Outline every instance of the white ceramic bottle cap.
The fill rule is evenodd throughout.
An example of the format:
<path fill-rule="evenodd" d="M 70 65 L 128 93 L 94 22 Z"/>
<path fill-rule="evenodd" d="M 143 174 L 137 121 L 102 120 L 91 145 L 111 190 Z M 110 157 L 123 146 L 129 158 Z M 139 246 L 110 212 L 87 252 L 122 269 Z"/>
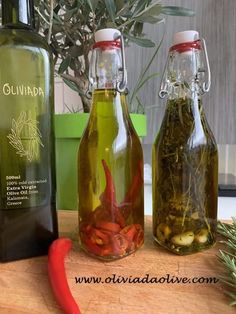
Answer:
<path fill-rule="evenodd" d="M 195 41 L 199 39 L 199 33 L 197 31 L 191 30 L 187 30 L 189 31 L 185 31 L 179 32 L 174 34 L 173 43 L 173 45 L 181 44 L 182 43 Z"/>
<path fill-rule="evenodd" d="M 107 29 L 102 29 L 97 31 L 95 34 L 95 40 L 96 42 L 107 41 L 114 41 L 117 37 L 121 35 L 120 31 L 116 30 L 118 29 L 109 28 L 105 28 Z"/>

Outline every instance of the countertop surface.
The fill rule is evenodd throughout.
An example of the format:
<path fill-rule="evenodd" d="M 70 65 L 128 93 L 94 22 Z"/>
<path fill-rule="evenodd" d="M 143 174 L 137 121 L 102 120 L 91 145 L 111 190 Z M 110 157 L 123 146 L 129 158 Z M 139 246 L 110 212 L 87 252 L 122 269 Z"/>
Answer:
<path fill-rule="evenodd" d="M 218 242 L 215 247 L 202 253 L 186 256 L 176 256 L 157 246 L 152 239 L 151 222 L 151 217 L 146 215 L 146 228 L 145 233 L 146 237 L 144 246 L 133 255 L 114 262 L 102 262 L 94 259 L 79 250 L 76 239 L 77 219 L 77 212 L 67 211 L 59 211 L 59 223 L 60 235 L 71 237 L 74 241 L 73 249 L 66 258 L 65 264 L 67 276 L 72 293 L 80 307 L 82 314 L 117 314 L 122 313 L 169 314 L 225 313 L 229 314 L 235 313 L 236 309 L 229 306 L 230 299 L 223 292 L 223 287 L 221 283 L 206 283 L 207 278 L 216 278 L 224 272 L 216 256 L 222 245 Z M 39 313 L 43 314 L 52 313 L 62 313 L 54 298 L 48 281 L 47 270 L 47 256 L 13 262 L 0 264 L 0 314 Z M 104 281 L 111 281 L 123 277 L 134 281 L 147 279 L 154 282 L 143 283 L 76 283 L 76 278 L 82 281 L 85 276 L 89 281 L 93 276 Z M 156 283 L 158 279 L 162 282 L 161 277 L 172 279 L 187 277 L 190 283 Z M 193 279 L 199 282 L 193 284 Z"/>

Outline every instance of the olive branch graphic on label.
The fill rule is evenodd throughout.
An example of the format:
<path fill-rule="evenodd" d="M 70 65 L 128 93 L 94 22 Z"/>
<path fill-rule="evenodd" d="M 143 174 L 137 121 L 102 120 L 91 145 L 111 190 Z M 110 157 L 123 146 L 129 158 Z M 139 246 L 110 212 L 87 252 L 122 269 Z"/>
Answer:
<path fill-rule="evenodd" d="M 19 116 L 17 120 L 12 119 L 12 123 L 11 132 L 7 137 L 9 140 L 9 144 L 16 149 L 16 153 L 21 157 L 26 157 L 28 161 L 32 161 L 37 155 L 38 150 L 38 146 L 44 147 L 41 139 L 42 137 L 41 133 L 37 126 L 38 122 L 39 121 L 28 118 L 25 111 L 22 111 Z M 23 133 L 27 134 L 27 144 L 23 144 Z"/>

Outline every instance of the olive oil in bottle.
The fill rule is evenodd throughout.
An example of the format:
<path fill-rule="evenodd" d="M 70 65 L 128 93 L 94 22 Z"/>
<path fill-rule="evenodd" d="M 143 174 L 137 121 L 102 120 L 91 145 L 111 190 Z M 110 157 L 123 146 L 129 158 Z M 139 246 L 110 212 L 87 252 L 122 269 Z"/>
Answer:
<path fill-rule="evenodd" d="M 199 40 L 198 33 L 194 31 L 175 33 L 174 44 L 170 49 L 169 55 L 159 95 L 163 98 L 167 95 L 166 109 L 163 121 L 153 146 L 153 232 L 155 240 L 161 245 L 173 252 L 180 255 L 189 254 L 209 248 L 215 243 L 216 234 L 217 212 L 218 166 L 217 146 L 213 135 L 207 122 L 203 109 L 201 96 L 210 89 L 210 72 L 207 54 L 204 40 Z"/>
<path fill-rule="evenodd" d="M 54 163 L 54 149 L 52 123 L 53 97 L 53 66 L 51 54 L 47 43 L 34 30 L 33 0 L 2 0 L 2 27 L 0 31 L 0 141 L 1 145 L 0 156 L 0 261 L 8 261 L 46 254 L 50 244 L 57 236 L 57 220 L 55 204 Z"/>
<path fill-rule="evenodd" d="M 126 97 L 126 78 L 123 41 L 119 31 L 112 29 L 99 30 L 95 35 L 96 42 L 93 48 L 90 70 L 90 79 L 92 91 L 92 109 L 88 123 L 80 143 L 78 155 L 78 185 L 79 207 L 79 238 L 82 249 L 91 255 L 100 259 L 111 260 L 121 258 L 134 252 L 143 244 L 144 226 L 143 183 L 143 158 L 141 144 L 131 122 L 127 108 Z"/>

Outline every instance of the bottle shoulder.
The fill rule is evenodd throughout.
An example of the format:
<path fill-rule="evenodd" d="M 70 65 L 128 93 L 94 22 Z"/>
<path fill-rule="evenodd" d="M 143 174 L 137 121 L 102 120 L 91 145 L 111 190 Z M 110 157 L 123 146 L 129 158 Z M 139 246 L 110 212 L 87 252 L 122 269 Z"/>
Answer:
<path fill-rule="evenodd" d="M 88 123 L 82 138 L 82 142 L 86 143 L 86 145 L 89 143 L 88 138 L 91 140 L 92 137 L 97 144 L 102 136 L 102 142 L 105 138 L 107 143 L 122 142 L 132 142 L 132 145 L 139 145 L 141 146 L 139 138 L 133 125 L 128 111 L 126 100 L 126 96 L 117 92 L 113 90 L 96 90 L 93 94 L 92 107 Z"/>
<path fill-rule="evenodd" d="M 182 149 L 187 149 L 187 150 L 195 148 L 199 146 L 211 147 L 212 148 L 216 147 L 216 142 L 212 131 L 207 121 L 201 102 L 197 101 L 195 102 L 191 100 L 190 101 L 186 100 L 178 99 L 167 101 L 167 106 L 162 122 L 161 126 L 154 142 L 154 146 L 158 147 L 161 145 L 165 145 L 170 147 L 174 151 L 178 147 L 182 147 Z"/>
<path fill-rule="evenodd" d="M 45 50 L 50 54 L 51 54 L 51 50 L 49 46 L 43 37 L 33 30 L 21 29 L 1 28 L 0 31 L 0 48 L 6 46 L 22 46 L 35 47 L 40 48 Z"/>

